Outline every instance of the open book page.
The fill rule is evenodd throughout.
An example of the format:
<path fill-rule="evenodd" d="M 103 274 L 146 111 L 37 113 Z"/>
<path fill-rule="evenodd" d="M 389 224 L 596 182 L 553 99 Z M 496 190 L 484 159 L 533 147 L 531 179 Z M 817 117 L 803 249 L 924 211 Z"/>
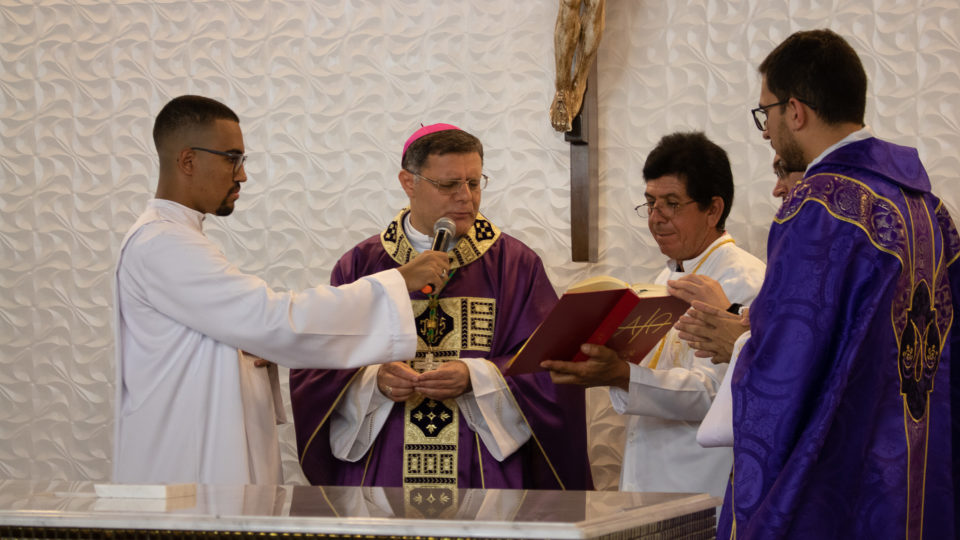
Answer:
<path fill-rule="evenodd" d="M 668 296 L 666 285 L 659 285 L 648 283 L 639 283 L 631 285 L 631 287 L 640 298 L 649 297 Z"/>
<path fill-rule="evenodd" d="M 650 283 L 642 283 L 630 284 L 616 277 L 604 275 L 590 277 L 575 283 L 568 288 L 566 292 L 571 293 L 610 290 L 628 288 L 633 289 L 636 294 L 641 297 L 664 296 L 668 294 L 665 285 L 658 285 Z"/>
<path fill-rule="evenodd" d="M 579 292 L 585 292 L 607 290 L 626 288 L 631 288 L 631 285 L 624 281 L 611 276 L 601 275 L 590 277 L 575 283 L 569 287 L 566 292 L 570 293 Z"/>

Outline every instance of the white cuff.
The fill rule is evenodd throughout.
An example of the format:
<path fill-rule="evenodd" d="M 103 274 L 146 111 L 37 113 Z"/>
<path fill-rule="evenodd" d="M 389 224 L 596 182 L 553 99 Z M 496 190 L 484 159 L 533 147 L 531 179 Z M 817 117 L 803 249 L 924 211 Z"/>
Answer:
<path fill-rule="evenodd" d="M 734 441 L 733 434 L 732 402 L 731 380 L 739 354 L 750 335 L 749 330 L 738 338 L 734 345 L 729 365 L 715 399 L 699 428 L 697 434 L 697 442 L 704 448 L 716 447 L 733 446 Z"/>
<path fill-rule="evenodd" d="M 456 401 L 468 427 L 477 433 L 491 455 L 500 462 L 518 449 L 530 438 L 531 433 L 507 386 L 496 365 L 484 359 L 478 358 L 461 358 L 470 371 L 472 391 L 457 397 Z"/>
<path fill-rule="evenodd" d="M 330 419 L 330 443 L 333 456 L 344 461 L 355 462 L 365 455 L 375 440 L 386 421 L 394 402 L 379 392 L 377 385 L 377 374 L 381 364 L 377 364 L 363 368 L 362 373 L 354 379 L 335 408 Z"/>
<path fill-rule="evenodd" d="M 621 415 L 626 414 L 630 406 L 630 395 L 629 391 L 618 387 L 612 386 L 609 389 L 611 404 L 614 410 Z M 640 376 L 637 372 L 642 369 L 650 369 L 633 363 L 628 363 L 630 371 L 628 389 L 631 389 L 634 381 L 638 380 Z"/>

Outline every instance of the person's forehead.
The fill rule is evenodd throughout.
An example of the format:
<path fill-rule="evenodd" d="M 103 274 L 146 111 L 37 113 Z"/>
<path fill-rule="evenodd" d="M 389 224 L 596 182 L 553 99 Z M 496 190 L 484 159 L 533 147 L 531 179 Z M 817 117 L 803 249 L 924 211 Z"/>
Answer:
<path fill-rule="evenodd" d="M 238 150 L 242 151 L 244 147 L 242 131 L 238 123 L 228 119 L 216 119 L 210 134 L 220 146 L 224 145 L 231 150 Z"/>
<path fill-rule="evenodd" d="M 656 198 L 659 197 L 663 198 L 671 196 L 682 198 L 687 196 L 686 183 L 680 179 L 677 175 L 665 175 L 655 179 L 651 179 L 646 182 L 645 191 L 645 195 Z"/>
<path fill-rule="evenodd" d="M 423 170 L 442 169 L 449 167 L 460 165 L 463 161 L 467 162 L 468 166 L 482 168 L 482 161 L 478 152 L 459 153 L 430 154 L 424 162 Z"/>
<path fill-rule="evenodd" d="M 773 96 L 773 95 L 769 90 L 767 83 L 766 76 L 761 77 L 761 92 L 760 90 L 761 102 L 766 98 Z"/>

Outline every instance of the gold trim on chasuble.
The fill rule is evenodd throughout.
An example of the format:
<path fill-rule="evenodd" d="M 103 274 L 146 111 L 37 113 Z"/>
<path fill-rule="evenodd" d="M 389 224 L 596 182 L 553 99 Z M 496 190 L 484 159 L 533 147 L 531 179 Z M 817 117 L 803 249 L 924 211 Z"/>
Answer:
<path fill-rule="evenodd" d="M 439 401 L 416 395 L 404 403 L 403 485 L 406 517 L 452 518 L 457 508 L 459 413 L 455 399 Z M 461 351 L 479 351 L 488 353 L 491 348 L 496 311 L 496 300 L 489 298 L 455 297 L 441 298 L 442 288 L 428 299 L 411 300 L 418 337 L 416 357 L 408 364 L 419 373 L 435 369 L 445 362 L 459 359 Z M 473 227 L 460 239 L 452 251 L 451 274 L 455 280 L 455 270 L 480 258 L 499 237 L 500 231 L 479 213 Z M 399 264 L 404 264 L 417 255 L 403 231 L 402 222 L 408 210 L 404 208 L 381 235 L 381 242 L 388 254 Z"/>
<path fill-rule="evenodd" d="M 834 217 L 860 228 L 876 248 L 897 258 L 902 265 L 891 307 L 891 321 L 898 348 L 898 372 L 903 403 L 908 475 L 906 519 L 906 538 L 916 538 L 922 535 L 929 422 L 929 402 L 942 351 L 953 316 L 951 303 L 941 301 L 950 295 L 935 294 L 946 284 L 946 265 L 942 264 L 945 241 L 948 245 L 955 240 L 944 236 L 937 246 L 935 220 L 922 196 L 909 195 L 901 190 L 907 217 L 892 200 L 879 195 L 861 181 L 836 174 L 819 174 L 804 179 L 778 213 L 776 223 L 783 223 L 793 218 L 807 201 L 820 204 Z"/>
<path fill-rule="evenodd" d="M 479 259 L 496 241 L 501 236 L 501 231 L 480 213 L 478 213 L 473 226 L 464 235 L 460 237 L 453 249 L 449 251 L 452 258 L 451 265 L 451 270 L 465 266 Z M 391 258 L 400 265 L 406 264 L 418 254 L 413 248 L 403 230 L 402 224 L 405 216 L 409 212 L 409 208 L 404 208 L 380 235 L 382 245 Z"/>
<path fill-rule="evenodd" d="M 340 392 L 315 428 L 311 435 L 308 439 L 299 457 L 299 464 L 303 466 L 308 451 L 314 439 L 317 435 L 339 403 L 352 383 L 356 380 L 362 369 L 358 369 L 351 377 L 341 390 Z"/>
<path fill-rule="evenodd" d="M 944 255 L 948 258 L 939 264 L 948 267 L 960 259 L 960 235 L 956 229 L 947 210 L 942 201 L 939 201 L 935 212 L 939 226 L 944 235 L 942 242 L 945 244 L 946 251 Z"/>

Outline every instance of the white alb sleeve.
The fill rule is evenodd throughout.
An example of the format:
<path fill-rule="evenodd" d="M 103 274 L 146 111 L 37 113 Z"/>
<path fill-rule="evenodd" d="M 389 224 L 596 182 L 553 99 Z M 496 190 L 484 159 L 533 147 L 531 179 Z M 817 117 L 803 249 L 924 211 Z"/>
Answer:
<path fill-rule="evenodd" d="M 456 402 L 470 429 L 476 432 L 492 456 L 500 462 L 522 446 L 531 437 L 531 431 L 511 394 L 510 390 L 496 365 L 484 359 L 478 358 L 461 358 L 470 371 L 472 390 L 456 398 Z"/>
<path fill-rule="evenodd" d="M 629 392 L 616 387 L 610 387 L 611 404 L 619 414 L 651 416 L 673 420 L 697 422 L 701 421 L 709 409 L 726 370 L 726 364 L 713 365 L 709 359 L 695 358 L 690 368 L 678 367 L 667 369 L 654 369 L 630 363 L 630 373 Z"/>
<path fill-rule="evenodd" d="M 392 400 L 381 394 L 377 386 L 377 375 L 380 365 L 372 365 L 363 369 L 361 374 L 350 384 L 341 400 L 334 409 L 330 419 L 330 442 L 333 455 L 340 460 L 355 462 L 365 455 L 375 440 L 386 421 L 394 404 Z"/>
<path fill-rule="evenodd" d="M 738 338 L 734 345 L 730 363 L 713 404 L 699 427 L 697 434 L 697 442 L 703 447 L 709 448 L 714 447 L 733 446 L 733 429 L 732 406 L 731 379 L 740 352 L 751 334 L 748 330 Z"/>

